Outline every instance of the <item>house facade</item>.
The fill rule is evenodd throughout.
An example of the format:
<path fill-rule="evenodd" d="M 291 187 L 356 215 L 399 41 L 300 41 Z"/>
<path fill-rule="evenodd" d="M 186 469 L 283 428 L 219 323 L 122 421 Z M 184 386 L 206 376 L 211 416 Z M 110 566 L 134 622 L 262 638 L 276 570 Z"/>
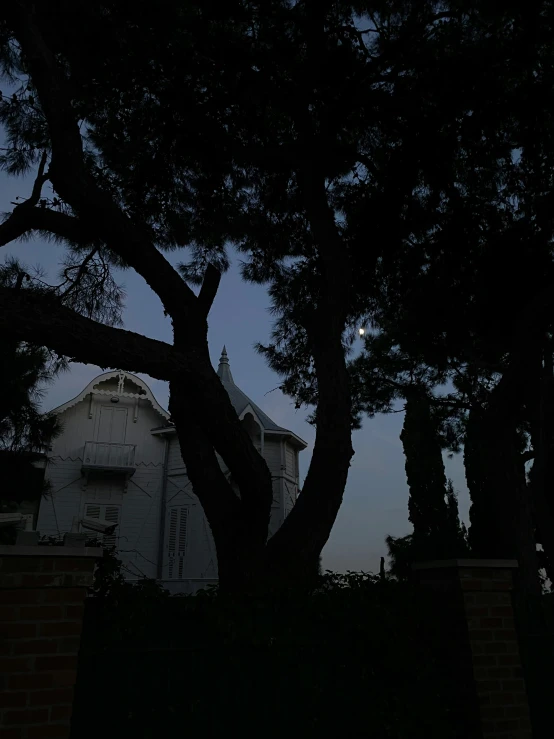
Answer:
<path fill-rule="evenodd" d="M 76 397 L 55 409 L 63 423 L 63 433 L 53 442 L 48 454 L 45 474 L 53 491 L 40 504 L 36 529 L 43 535 L 58 536 L 71 531 L 95 532 L 108 545 L 115 545 L 127 579 L 155 578 L 172 593 L 190 593 L 217 581 L 217 558 L 210 528 L 187 475 L 175 429 L 166 410 L 161 407 L 144 381 L 128 372 L 108 372 L 98 376 Z M 218 375 L 230 398 L 239 418 L 267 463 L 272 474 L 274 495 L 269 534 L 273 535 L 296 502 L 299 484 L 298 454 L 308 445 L 295 434 L 278 426 L 238 388 L 233 379 L 225 346 L 218 366 Z M 222 471 L 227 471 L 221 459 Z"/>

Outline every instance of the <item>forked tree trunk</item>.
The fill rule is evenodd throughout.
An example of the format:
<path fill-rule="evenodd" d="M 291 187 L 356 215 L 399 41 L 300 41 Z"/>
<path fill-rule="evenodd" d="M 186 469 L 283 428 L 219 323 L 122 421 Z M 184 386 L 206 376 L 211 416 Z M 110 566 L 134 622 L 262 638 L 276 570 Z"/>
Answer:
<path fill-rule="evenodd" d="M 295 506 L 281 527 L 267 544 L 267 567 L 268 577 L 284 585 L 311 581 L 317 573 L 320 554 L 329 537 L 342 502 L 353 451 L 351 439 L 351 402 L 349 378 L 342 342 L 342 324 L 337 316 L 326 321 L 322 320 L 319 332 L 314 332 L 313 354 L 318 386 L 318 402 L 316 414 L 317 433 L 310 465 L 301 493 Z"/>
<path fill-rule="evenodd" d="M 342 333 L 337 322 L 334 343 L 327 335 L 316 350 L 319 394 L 317 435 L 310 468 L 297 503 L 275 535 L 267 541 L 272 495 L 272 480 L 266 464 L 239 423 L 235 433 L 244 434 L 243 443 L 237 446 L 235 437 L 227 438 L 222 428 L 224 422 L 232 429 L 232 419 L 227 418 L 228 412 L 235 413 L 212 366 L 205 367 L 195 389 L 178 381 L 170 381 L 170 413 L 175 424 L 187 472 L 209 522 L 217 551 L 220 586 L 226 592 L 271 591 L 309 586 L 317 576 L 320 553 L 328 539 L 341 504 L 352 454 L 349 379 L 341 341 Z M 241 493 L 237 496 L 222 471 L 216 456 L 216 450 L 231 471 Z M 215 450 L 213 424 L 219 424 L 219 433 Z M 243 467 L 236 469 L 237 459 Z M 217 386 L 211 384 L 214 376 Z"/>
<path fill-rule="evenodd" d="M 212 386 L 211 403 L 206 402 L 206 396 L 201 387 L 188 387 L 181 381 L 170 381 L 170 412 L 176 428 L 182 455 L 192 487 L 202 506 L 212 531 L 217 554 L 220 589 L 229 592 L 245 592 L 258 589 L 263 576 L 264 560 L 272 497 L 272 481 L 267 465 L 257 452 L 240 424 L 218 377 L 210 366 L 204 368 L 208 386 Z M 243 435 L 238 456 L 232 440 L 227 445 L 222 428 L 217 451 L 229 468 L 237 466 L 237 456 L 243 467 L 240 474 L 233 473 L 234 478 L 243 482 L 240 498 L 234 491 L 222 470 L 215 451 L 210 427 L 212 423 L 224 424 L 227 414 L 233 414 L 231 437 Z M 212 405 L 220 402 L 219 414 Z"/>

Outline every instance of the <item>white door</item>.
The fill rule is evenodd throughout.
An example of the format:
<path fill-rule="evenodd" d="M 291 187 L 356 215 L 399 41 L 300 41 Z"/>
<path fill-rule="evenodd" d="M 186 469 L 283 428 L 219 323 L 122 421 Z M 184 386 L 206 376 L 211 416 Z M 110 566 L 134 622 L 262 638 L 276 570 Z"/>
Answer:
<path fill-rule="evenodd" d="M 130 448 L 125 445 L 127 418 L 127 408 L 117 406 L 100 406 L 96 433 L 95 460 L 97 464 L 118 467 L 127 467 L 130 462 Z"/>
<path fill-rule="evenodd" d="M 101 406 L 97 430 L 96 441 L 117 444 L 121 444 L 125 443 L 126 428 L 127 422 L 127 408 L 117 406 Z"/>

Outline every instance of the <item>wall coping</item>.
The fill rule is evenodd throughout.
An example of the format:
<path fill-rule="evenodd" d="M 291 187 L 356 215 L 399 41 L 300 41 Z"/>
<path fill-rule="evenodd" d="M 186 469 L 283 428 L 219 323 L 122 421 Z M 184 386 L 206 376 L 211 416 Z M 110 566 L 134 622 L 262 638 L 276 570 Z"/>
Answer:
<path fill-rule="evenodd" d="M 412 570 L 426 570 L 442 568 L 472 568 L 476 569 L 480 568 L 509 569 L 515 569 L 519 566 L 517 560 L 509 559 L 452 559 L 448 560 L 439 560 L 423 562 L 417 562 L 412 565 Z"/>
<path fill-rule="evenodd" d="M 5 545 L 0 545 L 0 557 L 9 556 L 59 557 L 88 558 L 101 558 L 104 550 L 100 547 L 74 547 L 41 545 L 31 546 Z"/>

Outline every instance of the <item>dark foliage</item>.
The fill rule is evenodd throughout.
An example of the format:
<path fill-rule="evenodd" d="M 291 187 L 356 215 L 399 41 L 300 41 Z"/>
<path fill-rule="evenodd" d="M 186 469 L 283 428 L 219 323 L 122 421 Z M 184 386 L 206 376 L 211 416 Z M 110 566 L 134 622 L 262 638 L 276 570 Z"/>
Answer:
<path fill-rule="evenodd" d="M 409 490 L 409 519 L 414 528 L 413 543 L 420 556 L 426 558 L 449 558 L 458 556 L 460 523 L 452 516 L 455 499 L 450 487 L 450 500 L 447 500 L 447 484 L 437 422 L 433 417 L 428 397 L 415 387 L 408 395 L 401 438 L 406 459 L 406 471 Z"/>
<path fill-rule="evenodd" d="M 110 596 L 101 586 L 87 602 L 73 717 L 73 735 L 83 739 L 97 735 L 109 715 L 110 730 L 122 736 L 152 737 L 160 733 L 181 731 L 186 716 L 187 732 L 226 737 L 231 726 L 238 726 L 246 733 L 263 730 L 264 736 L 280 736 L 291 728 L 308 737 L 331 729 L 349 736 L 370 730 L 375 737 L 391 738 L 410 737 L 421 728 L 428 737 L 453 737 L 429 625 L 429 607 L 407 586 L 383 581 L 369 573 L 324 574 L 314 593 L 267 600 L 260 598 L 229 598 L 212 591 L 186 597 L 156 595 L 145 586 L 135 589 L 113 585 Z M 91 686 L 101 678 L 103 696 L 92 716 L 88 710 Z"/>
<path fill-rule="evenodd" d="M 104 365 L 124 363 L 172 381 L 171 403 L 186 463 L 213 530 L 221 565 L 239 558 L 249 579 L 262 561 L 268 574 L 287 569 L 286 580 L 304 563 L 311 571 L 337 515 L 352 453 L 350 433 L 364 415 L 391 409 L 413 383 L 424 386 L 439 423 L 440 443 L 455 452 L 468 440 L 468 413 L 479 418 L 481 442 L 464 446 L 473 498 L 473 537 L 491 553 L 517 555 L 529 584 L 537 570 L 534 535 L 552 552 L 544 517 L 533 512 L 521 457 L 535 413 L 524 389 L 533 381 L 552 328 L 552 49 L 553 7 L 546 1 L 524 6 L 455 2 L 231 2 L 222 10 L 211 3 L 163 1 L 155 15 L 144 1 L 127 10 L 111 0 L 90 4 L 60 0 L 47 6 L 15 4 L 1 14 L 2 67 L 17 89 L 0 104 L 8 145 L 0 164 L 12 175 L 37 166 L 34 193 L 2 223 L 3 242 L 38 232 L 69 245 L 62 289 L 31 284 L 22 296 L 4 292 L 5 311 L 16 310 L 27 335 L 36 337 L 42 326 L 28 306 L 48 305 L 59 321 L 47 340 L 66 354 Z M 312 463 L 299 504 L 266 546 L 271 491 L 268 471 L 239 431 L 207 359 L 206 316 L 218 284 L 206 287 L 209 267 L 225 270 L 229 243 L 244 255 L 243 276 L 269 287 L 276 320 L 271 344 L 259 347 L 298 404 L 313 405 L 317 436 Z M 139 337 L 105 329 L 118 320 L 121 294 L 109 274 L 114 267 L 133 267 L 159 296 L 174 328 L 175 347 L 150 347 Z M 359 324 L 371 327 L 363 356 L 345 366 Z M 240 504 L 220 474 L 213 450 L 223 457 L 242 491 Z M 178 273 L 163 259 L 161 251 L 184 247 L 189 251 Z M 532 486 L 535 505 L 551 494 L 542 466 Z M 426 467 L 435 502 L 439 500 L 432 464 Z M 187 286 L 205 278 L 198 302 Z M 41 188 L 49 179 L 57 193 L 42 199 Z"/>
<path fill-rule="evenodd" d="M 40 402 L 46 387 L 64 367 L 64 363 L 46 349 L 10 339 L 9 335 L 3 335 L 0 339 L 0 383 L 3 389 L 0 406 L 0 504 L 12 508 L 23 500 L 36 501 L 49 490 L 44 480 L 44 471 L 35 467 L 33 463 L 39 461 L 47 443 L 62 431 L 58 418 L 41 413 Z M 25 268 L 13 261 L 8 261 L 0 270 L 0 285 L 16 284 L 27 275 Z"/>

